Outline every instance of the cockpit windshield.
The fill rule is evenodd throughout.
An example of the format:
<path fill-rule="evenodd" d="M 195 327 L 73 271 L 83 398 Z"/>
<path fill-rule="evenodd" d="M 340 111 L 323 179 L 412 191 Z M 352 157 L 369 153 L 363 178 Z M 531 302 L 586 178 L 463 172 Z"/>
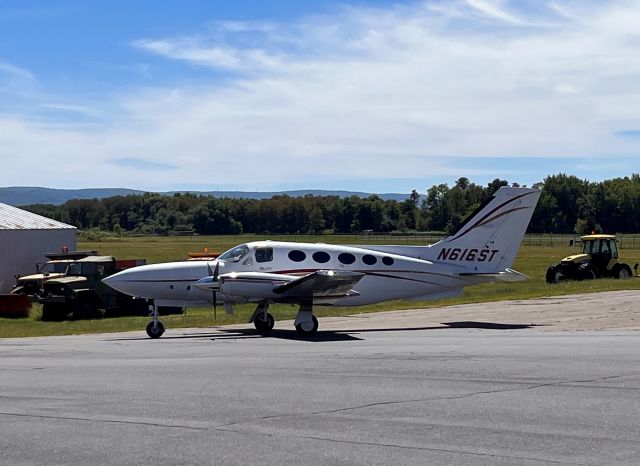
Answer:
<path fill-rule="evenodd" d="M 246 244 L 242 244 L 231 249 L 222 254 L 218 259 L 223 261 L 230 262 L 238 262 L 249 252 L 249 248 Z"/>
<path fill-rule="evenodd" d="M 69 264 L 68 262 L 46 262 L 39 271 L 44 274 L 57 273 L 64 273 L 66 270 Z"/>

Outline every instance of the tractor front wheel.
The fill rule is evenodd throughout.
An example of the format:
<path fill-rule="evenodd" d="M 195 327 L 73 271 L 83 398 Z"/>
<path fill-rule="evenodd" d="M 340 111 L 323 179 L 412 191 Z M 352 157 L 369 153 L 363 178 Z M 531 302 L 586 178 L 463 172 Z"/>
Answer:
<path fill-rule="evenodd" d="M 595 271 L 591 268 L 587 267 L 580 271 L 581 279 L 584 280 L 591 280 L 596 279 L 596 275 Z"/>
<path fill-rule="evenodd" d="M 554 264 L 548 268 L 545 279 L 548 284 L 557 284 L 565 280 L 566 278 L 563 272 L 560 268 L 558 264 Z"/>

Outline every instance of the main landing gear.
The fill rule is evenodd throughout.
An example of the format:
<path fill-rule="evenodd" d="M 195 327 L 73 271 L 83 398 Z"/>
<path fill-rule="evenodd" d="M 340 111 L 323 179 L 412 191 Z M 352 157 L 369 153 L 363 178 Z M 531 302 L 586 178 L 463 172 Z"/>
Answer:
<path fill-rule="evenodd" d="M 294 323 L 297 332 L 302 335 L 311 335 L 316 333 L 318 329 L 318 321 L 312 312 L 312 302 L 305 302 L 301 304 Z M 249 321 L 253 323 L 258 333 L 263 335 L 268 333 L 273 329 L 275 321 L 273 316 L 268 312 L 269 302 L 260 302 Z"/>
<path fill-rule="evenodd" d="M 146 331 L 149 337 L 153 339 L 156 339 L 161 337 L 165 331 L 165 328 L 163 324 L 159 319 L 159 313 L 156 306 L 154 304 L 149 305 L 150 314 L 153 320 L 146 326 Z"/>
<path fill-rule="evenodd" d="M 312 310 L 312 300 L 307 302 L 302 302 L 301 304 L 294 323 L 297 332 L 302 335 L 311 335 L 316 333 L 318 329 L 318 322 L 317 318 L 313 315 Z"/>

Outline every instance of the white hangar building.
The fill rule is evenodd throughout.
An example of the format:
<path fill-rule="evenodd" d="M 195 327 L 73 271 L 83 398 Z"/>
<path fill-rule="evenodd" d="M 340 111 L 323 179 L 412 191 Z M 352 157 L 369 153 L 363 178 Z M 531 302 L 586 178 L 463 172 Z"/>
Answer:
<path fill-rule="evenodd" d="M 15 283 L 15 275 L 22 275 L 35 273 L 37 263 L 42 263 L 46 261 L 45 253 L 54 252 L 60 252 L 65 246 L 70 250 L 76 250 L 77 228 L 0 202 L 0 293 L 8 293 Z"/>

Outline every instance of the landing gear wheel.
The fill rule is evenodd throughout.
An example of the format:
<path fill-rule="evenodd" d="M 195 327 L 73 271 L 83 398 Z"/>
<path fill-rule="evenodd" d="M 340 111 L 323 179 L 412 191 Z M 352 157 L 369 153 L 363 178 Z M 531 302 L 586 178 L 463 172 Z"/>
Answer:
<path fill-rule="evenodd" d="M 146 328 L 146 331 L 149 337 L 153 339 L 156 339 L 161 337 L 165 331 L 164 324 L 160 321 L 156 321 L 158 322 L 150 321 Z"/>
<path fill-rule="evenodd" d="M 254 320 L 254 325 L 259 334 L 267 333 L 273 329 L 275 322 L 275 318 L 269 313 L 265 313 L 267 314 L 259 317 Z"/>
<path fill-rule="evenodd" d="M 300 334 L 307 335 L 311 335 L 316 333 L 318 328 L 318 321 L 316 317 L 312 315 L 312 325 L 309 324 L 309 322 L 297 324 L 296 326 L 296 331 Z"/>

